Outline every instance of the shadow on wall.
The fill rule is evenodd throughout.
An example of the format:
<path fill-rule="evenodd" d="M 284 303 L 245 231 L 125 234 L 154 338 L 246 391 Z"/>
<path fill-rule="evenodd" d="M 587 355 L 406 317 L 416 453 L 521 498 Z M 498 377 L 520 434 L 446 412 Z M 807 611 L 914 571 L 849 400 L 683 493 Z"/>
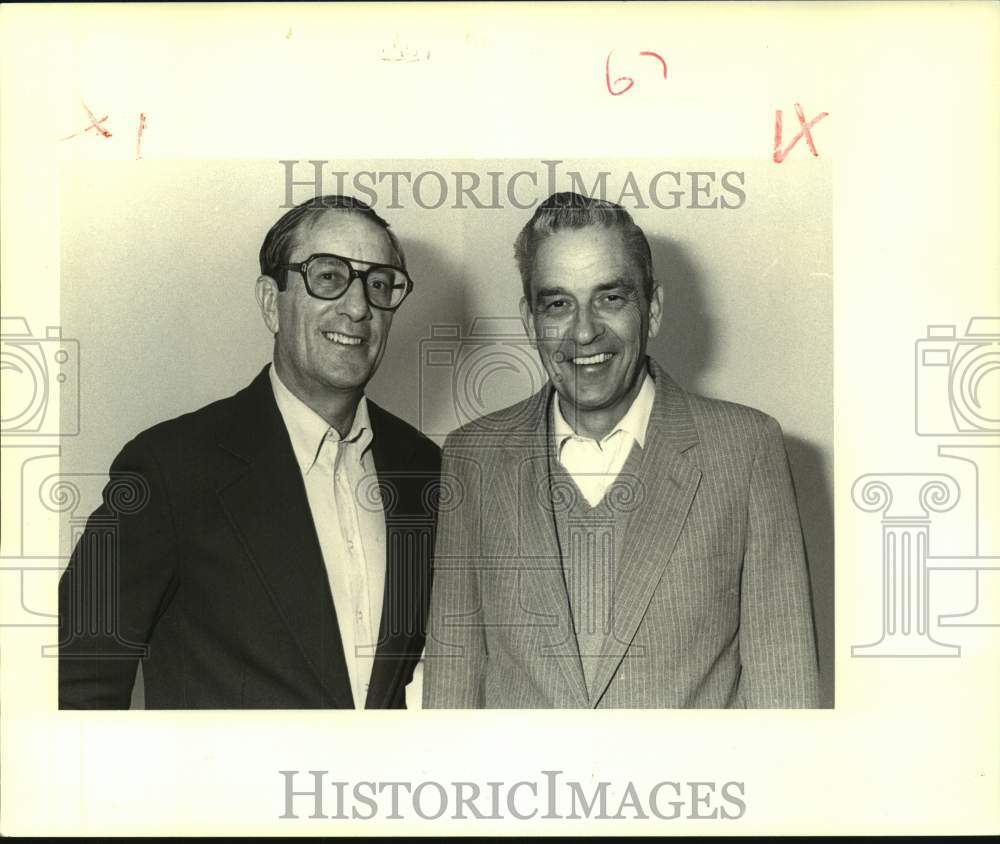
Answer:
<path fill-rule="evenodd" d="M 821 706 L 833 707 L 835 698 L 835 640 L 834 621 L 835 617 L 834 530 L 833 504 L 831 494 L 832 478 L 828 477 L 823 454 L 815 445 L 794 436 L 785 435 L 785 445 L 791 467 L 806 548 L 814 610 L 819 659 Z"/>
<path fill-rule="evenodd" d="M 438 433 L 440 417 L 455 403 L 450 378 L 428 377 L 427 354 L 433 328 L 455 326 L 460 333 L 466 331 L 471 318 L 462 270 L 459 264 L 449 258 L 449 252 L 425 241 L 407 239 L 406 248 L 407 266 L 414 283 L 414 290 L 395 315 L 386 352 L 379 369 L 367 392 L 376 403 L 428 434 Z"/>
<path fill-rule="evenodd" d="M 670 238 L 654 237 L 650 239 L 655 277 L 663 285 L 664 313 L 659 335 L 649 344 L 649 353 L 686 389 L 698 393 L 701 378 L 711 369 L 715 350 L 715 330 L 703 296 L 704 282 L 698 267 L 684 248 Z M 834 703 L 835 640 L 834 633 L 834 529 L 831 479 L 827 475 L 822 451 L 810 442 L 786 434 L 785 442 L 795 486 L 807 555 L 814 609 L 820 668 L 821 702 L 824 707 L 832 707 Z"/>
<path fill-rule="evenodd" d="M 661 364 L 680 385 L 689 390 L 698 392 L 700 379 L 712 363 L 714 333 L 711 319 L 706 312 L 703 294 L 704 284 L 698 269 L 685 249 L 674 241 L 663 237 L 654 236 L 650 238 L 654 275 L 663 287 L 663 317 L 659 334 L 648 346 L 649 354 Z"/>

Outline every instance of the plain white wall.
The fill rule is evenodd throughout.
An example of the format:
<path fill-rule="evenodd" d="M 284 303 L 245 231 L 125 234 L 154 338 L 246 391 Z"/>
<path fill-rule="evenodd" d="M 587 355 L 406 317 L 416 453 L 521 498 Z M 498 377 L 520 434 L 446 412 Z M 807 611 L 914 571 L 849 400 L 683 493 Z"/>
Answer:
<path fill-rule="evenodd" d="M 80 340 L 81 434 L 64 442 L 61 469 L 63 473 L 105 472 L 120 447 L 140 430 L 234 392 L 246 385 L 270 358 L 270 338 L 260 318 L 253 295 L 259 246 L 270 225 L 284 212 L 286 169 L 278 161 L 102 162 L 66 166 L 62 186 L 61 314 L 64 336 Z M 741 171 L 746 199 L 740 208 L 693 209 L 688 177 L 681 208 L 636 208 L 634 200 L 622 200 L 651 242 L 656 276 L 665 286 L 665 320 L 649 352 L 687 389 L 759 407 L 782 422 L 796 486 L 813 583 L 825 703 L 833 701 L 833 543 L 832 202 L 830 165 L 815 159 L 776 165 L 758 160 L 566 161 L 558 165 L 557 189 L 569 189 L 566 171 L 579 170 L 589 186 L 600 170 L 610 171 L 608 199 L 616 200 L 629 170 L 645 195 L 651 176 L 660 171 Z M 335 171 L 347 171 L 346 191 L 358 171 L 441 171 L 451 183 L 449 199 L 438 209 L 420 208 L 403 181 L 398 208 L 390 208 L 389 181 L 383 182 L 376 207 L 403 242 L 416 290 L 396 315 L 386 355 L 368 393 L 379 403 L 439 439 L 457 420 L 451 373 L 429 349 L 459 347 L 455 340 L 429 343 L 433 326 L 454 327 L 462 337 L 475 317 L 508 319 L 491 325 L 521 336 L 516 321 L 520 282 L 512 256 L 512 240 L 533 211 L 514 208 L 501 193 L 502 208 L 455 208 L 453 171 L 490 172 L 537 171 L 538 188 L 522 178 L 516 193 L 520 202 L 543 199 L 548 193 L 546 169 L 539 161 L 336 161 L 324 166 L 324 192 L 336 192 Z M 528 394 L 528 375 L 479 369 L 483 410 L 504 406 Z M 436 181 L 424 180 L 423 204 L 437 200 Z M 455 359 L 469 363 L 479 347 L 464 344 Z M 293 172 L 297 180 L 312 178 L 313 168 L 302 161 Z M 733 204 L 738 198 L 716 186 L 712 194 Z M 304 201 L 313 191 L 299 186 L 293 200 Z M 673 184 L 661 182 L 660 196 L 665 203 Z"/>

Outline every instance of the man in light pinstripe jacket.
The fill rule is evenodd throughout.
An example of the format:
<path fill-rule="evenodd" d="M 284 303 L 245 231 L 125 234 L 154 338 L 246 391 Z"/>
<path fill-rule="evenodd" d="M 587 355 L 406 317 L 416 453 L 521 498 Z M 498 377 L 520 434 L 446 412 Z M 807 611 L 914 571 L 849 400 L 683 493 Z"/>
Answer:
<path fill-rule="evenodd" d="M 425 708 L 614 708 L 707 707 L 792 708 L 817 706 L 818 691 L 815 637 L 801 530 L 781 431 L 777 421 L 755 409 L 685 393 L 645 352 L 661 321 L 662 289 L 654 279 L 647 239 L 626 211 L 614 203 L 562 192 L 543 202 L 517 239 L 515 251 L 524 286 L 521 315 L 551 381 L 526 401 L 467 424 L 447 437 L 441 475 L 447 491 L 441 501 L 424 684 Z"/>

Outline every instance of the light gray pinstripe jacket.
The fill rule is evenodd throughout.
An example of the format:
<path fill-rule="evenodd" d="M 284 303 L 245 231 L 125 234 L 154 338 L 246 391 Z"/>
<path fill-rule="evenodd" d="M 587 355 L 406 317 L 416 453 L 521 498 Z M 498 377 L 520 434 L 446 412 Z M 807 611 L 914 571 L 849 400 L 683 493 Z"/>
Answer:
<path fill-rule="evenodd" d="M 614 581 L 612 624 L 597 662 L 596 683 L 588 690 L 576 641 L 552 512 L 553 491 L 548 471 L 555 458 L 548 430 L 551 384 L 527 400 L 462 427 L 449 436 L 444 447 L 441 500 L 424 680 L 425 708 L 637 708 L 698 707 L 799 708 L 819 705 L 814 629 L 802 535 L 780 427 L 774 419 L 754 409 L 686 393 L 653 360 L 649 360 L 657 391 L 638 473 L 640 495 L 613 486 L 608 495 L 621 514 L 614 539 L 623 543 Z"/>

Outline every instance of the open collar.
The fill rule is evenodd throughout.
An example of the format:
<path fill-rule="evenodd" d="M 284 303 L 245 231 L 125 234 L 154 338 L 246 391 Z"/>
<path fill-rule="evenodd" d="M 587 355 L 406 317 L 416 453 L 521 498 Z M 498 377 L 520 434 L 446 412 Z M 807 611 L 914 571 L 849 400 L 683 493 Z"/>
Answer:
<path fill-rule="evenodd" d="M 641 447 L 645 447 L 646 433 L 656 394 L 655 387 L 652 379 L 644 367 L 642 374 L 642 384 L 626 413 L 610 432 L 597 443 L 602 447 L 619 432 L 623 432 Z M 553 432 L 555 440 L 556 453 L 560 454 L 563 446 L 567 440 L 575 437 L 581 439 L 592 439 L 574 431 L 563 415 L 559 395 L 553 390 L 552 412 L 553 416 Z"/>
<path fill-rule="evenodd" d="M 359 461 L 372 442 L 373 436 L 366 396 L 362 396 L 357 406 L 351 428 L 347 435 L 341 438 L 338 432 L 323 418 L 294 394 L 282 381 L 272 365 L 269 369 L 269 378 L 277 406 L 288 432 L 296 460 L 303 475 L 307 473 L 315 463 L 325 440 L 331 439 L 345 443 L 357 443 L 357 448 L 352 450 Z"/>

